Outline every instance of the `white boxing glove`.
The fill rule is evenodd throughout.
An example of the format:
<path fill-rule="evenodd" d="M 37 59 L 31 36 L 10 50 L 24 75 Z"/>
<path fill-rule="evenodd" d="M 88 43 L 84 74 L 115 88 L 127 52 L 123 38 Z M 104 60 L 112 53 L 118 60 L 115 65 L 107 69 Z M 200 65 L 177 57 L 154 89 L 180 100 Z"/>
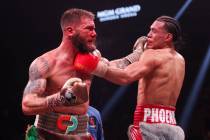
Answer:
<path fill-rule="evenodd" d="M 125 59 L 127 59 L 130 63 L 130 64 L 135 62 L 138 61 L 141 55 L 146 48 L 146 43 L 147 45 L 146 40 L 147 42 L 147 38 L 146 36 L 142 36 L 138 38 L 135 43 L 133 47 L 133 53 L 132 53 L 125 57 Z"/>

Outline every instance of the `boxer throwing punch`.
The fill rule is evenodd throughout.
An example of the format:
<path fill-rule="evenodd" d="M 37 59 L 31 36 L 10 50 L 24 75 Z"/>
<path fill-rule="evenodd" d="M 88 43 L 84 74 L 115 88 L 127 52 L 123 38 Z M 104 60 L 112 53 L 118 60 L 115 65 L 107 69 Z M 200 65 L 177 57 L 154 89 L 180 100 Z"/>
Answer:
<path fill-rule="evenodd" d="M 134 120 L 133 125 L 130 126 L 128 130 L 128 136 L 130 140 L 151 140 L 155 139 L 160 140 L 184 140 L 184 133 L 180 126 L 176 126 L 175 112 L 175 108 L 180 92 L 182 86 L 185 73 L 185 60 L 176 50 L 178 46 L 182 39 L 180 26 L 176 20 L 170 17 L 166 16 L 161 16 L 154 21 L 150 27 L 150 30 L 147 36 L 147 44 L 146 49 L 141 55 L 139 60 L 129 65 L 123 69 L 118 67 L 113 67 L 112 62 L 109 64 L 105 63 L 99 59 L 94 58 L 94 59 L 88 59 L 88 61 L 95 61 L 96 66 L 92 66 L 91 71 L 87 66 L 86 68 L 88 62 L 84 61 L 84 56 L 79 54 L 75 61 L 75 66 L 82 71 L 88 72 L 104 78 L 114 83 L 123 85 L 139 80 L 138 88 L 137 103 L 136 109 L 134 113 Z"/>
<path fill-rule="evenodd" d="M 27 115 L 36 115 L 35 125 L 27 129 L 26 139 L 51 140 L 87 140 L 92 139 L 87 131 L 88 118 L 87 113 L 89 102 L 89 90 L 91 82 L 91 78 L 90 74 L 83 74 L 75 71 L 73 63 L 76 55 L 79 52 L 92 52 L 95 48 L 96 34 L 94 20 L 94 14 L 88 11 L 80 9 L 70 9 L 65 11 L 61 18 L 60 22 L 63 35 L 62 41 L 58 47 L 36 58 L 29 67 L 29 80 L 25 88 L 22 100 L 22 110 Z M 32 135 L 32 133 L 35 128 L 35 131 Z"/>
<path fill-rule="evenodd" d="M 80 9 L 70 9 L 65 11 L 61 18 L 60 22 L 63 35 L 62 41 L 59 47 L 44 54 L 36 58 L 32 63 L 29 69 L 29 80 L 25 88 L 22 101 L 22 110 L 27 115 L 36 115 L 35 126 L 32 126 L 27 130 L 26 139 L 32 138 L 43 140 L 56 140 L 83 139 L 81 140 L 91 139 L 91 137 L 87 131 L 88 118 L 87 113 L 89 102 L 89 90 L 91 83 L 92 76 L 89 74 L 85 74 L 75 70 L 75 66 L 73 65 L 75 57 L 78 53 L 89 54 L 96 50 L 95 41 L 96 43 L 96 36 L 94 18 L 94 14 L 88 11 Z M 132 62 L 132 61 L 136 61 L 141 53 L 141 49 L 136 49 L 135 51 L 124 58 L 116 61 L 116 65 L 123 67 Z M 137 42 L 141 44 L 142 40 Z"/>

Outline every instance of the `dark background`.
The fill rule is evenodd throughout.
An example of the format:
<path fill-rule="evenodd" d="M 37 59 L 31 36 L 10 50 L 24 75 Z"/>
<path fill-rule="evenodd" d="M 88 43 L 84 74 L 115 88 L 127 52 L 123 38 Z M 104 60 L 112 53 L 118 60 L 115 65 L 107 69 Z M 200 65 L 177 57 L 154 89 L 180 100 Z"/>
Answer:
<path fill-rule="evenodd" d="M 140 4 L 142 8 L 137 17 L 122 19 L 113 21 L 101 22 L 96 18 L 96 30 L 98 34 L 98 48 L 102 53 L 103 56 L 111 60 L 121 57 L 131 52 L 133 44 L 138 37 L 142 35 L 146 35 L 152 22 L 160 15 L 168 15 L 174 17 L 179 10 L 186 1 L 180 0 L 105 0 L 101 1 L 97 0 L 37 0 L 33 1 L 27 0 L 19 0 L 13 1 L 10 0 L 6 1 L 2 1 L 0 7 L 1 19 L 0 23 L 1 27 L 1 39 L 0 43 L 1 49 L 1 80 L 0 121 L 1 125 L 0 140 L 19 140 L 24 139 L 24 135 L 27 124 L 32 124 L 34 120 L 34 116 L 24 116 L 21 110 L 21 106 L 22 92 L 28 80 L 28 68 L 33 59 L 45 52 L 58 46 L 62 36 L 59 23 L 61 14 L 67 9 L 74 7 L 89 10 L 96 14 L 96 11 L 101 11 L 107 9 L 114 9 L 118 7 Z M 179 21 L 183 30 L 186 44 L 180 52 L 186 60 L 186 75 L 182 91 L 177 104 L 177 110 L 176 114 L 177 120 L 180 123 L 181 115 L 184 111 L 184 107 L 189 97 L 198 73 L 210 44 L 210 1 L 192 0 L 189 6 L 180 18 Z M 127 86 L 125 92 L 121 93 L 122 96 L 114 103 L 110 103 L 110 99 L 112 99 L 116 92 L 123 88 L 99 78 L 94 78 L 91 89 L 90 104 L 102 112 L 105 139 L 110 140 L 127 140 L 126 134 L 128 125 L 132 123 L 133 114 L 136 102 L 137 82 Z M 209 68 L 203 82 L 200 88 L 196 102 L 195 107 L 189 120 L 189 124 L 185 131 L 187 140 L 205 140 L 210 139 L 210 85 Z M 105 113 L 103 111 L 107 104 L 111 106 L 111 110 Z"/>

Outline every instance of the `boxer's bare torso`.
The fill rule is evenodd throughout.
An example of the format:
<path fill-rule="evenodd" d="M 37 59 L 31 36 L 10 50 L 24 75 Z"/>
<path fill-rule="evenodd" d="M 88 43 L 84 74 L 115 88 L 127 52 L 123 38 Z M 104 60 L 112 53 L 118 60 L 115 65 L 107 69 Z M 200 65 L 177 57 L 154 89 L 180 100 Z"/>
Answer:
<path fill-rule="evenodd" d="M 139 80 L 137 103 L 138 105 L 151 104 L 160 104 L 168 106 L 175 106 L 177 101 L 178 96 L 179 96 L 183 81 L 185 72 L 185 64 L 184 60 L 182 56 L 172 49 L 167 48 L 165 49 L 153 50 L 149 50 L 145 52 L 146 53 L 141 56 L 140 63 L 144 63 L 146 61 L 151 61 L 150 64 L 155 66 L 151 66 L 151 69 L 149 73 Z"/>
<path fill-rule="evenodd" d="M 74 77 L 78 77 L 85 81 L 88 86 L 88 90 L 89 89 L 91 81 L 90 80 L 90 76 L 79 73 L 74 70 L 73 62 L 74 58 L 74 53 L 62 52 L 64 50 L 59 50 L 60 48 L 51 51 L 39 57 L 33 61 L 30 67 L 29 72 L 29 81 L 24 91 L 23 102 L 23 108 L 29 109 L 32 114 L 35 114 L 45 112 L 49 110 L 49 109 L 46 105 L 46 101 L 47 101 L 45 97 L 50 95 L 57 94 L 61 89 L 65 82 L 70 78 Z M 73 106 L 63 106 L 55 107 L 55 111 L 68 113 L 69 112 L 77 114 L 83 114 L 87 111 L 88 103 L 89 102 L 86 103 L 81 105 Z"/>
<path fill-rule="evenodd" d="M 130 83 L 134 81 L 139 81 L 138 94 L 137 101 L 137 105 L 154 104 L 159 104 L 169 106 L 175 106 L 182 86 L 185 73 L 185 62 L 183 57 L 176 51 L 173 43 L 171 34 L 166 31 L 164 27 L 164 22 L 155 21 L 151 26 L 148 35 L 147 44 L 147 48 L 142 54 L 139 60 L 129 65 L 123 69 L 118 68 L 114 67 L 109 67 L 107 72 L 104 78 L 117 84 L 126 84 Z"/>

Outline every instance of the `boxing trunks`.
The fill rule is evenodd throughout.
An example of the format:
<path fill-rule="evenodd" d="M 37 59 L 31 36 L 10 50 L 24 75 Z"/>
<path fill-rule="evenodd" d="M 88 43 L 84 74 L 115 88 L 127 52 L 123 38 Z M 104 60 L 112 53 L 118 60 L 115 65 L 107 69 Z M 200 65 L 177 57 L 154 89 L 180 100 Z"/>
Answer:
<path fill-rule="evenodd" d="M 91 135 L 87 132 L 88 116 L 89 115 L 74 115 L 57 113 L 49 112 L 51 113 L 46 113 L 42 115 L 38 115 L 37 114 L 34 126 L 35 125 L 37 132 L 37 140 L 92 140 L 92 139 Z"/>
<path fill-rule="evenodd" d="M 175 112 L 175 107 L 171 107 L 160 105 L 137 105 L 134 114 L 134 120 L 133 125 L 130 125 L 128 129 L 128 134 L 129 140 L 184 140 L 184 133 L 182 129 L 178 126 L 176 125 Z"/>

